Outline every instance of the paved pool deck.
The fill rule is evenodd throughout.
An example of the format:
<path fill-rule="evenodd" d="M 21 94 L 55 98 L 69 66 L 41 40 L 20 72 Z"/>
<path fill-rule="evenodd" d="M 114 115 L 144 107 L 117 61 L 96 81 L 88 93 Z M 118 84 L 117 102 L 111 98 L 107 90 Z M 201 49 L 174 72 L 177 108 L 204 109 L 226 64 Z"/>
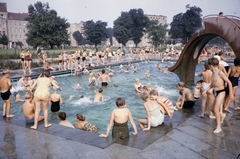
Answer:
<path fill-rule="evenodd" d="M 24 117 L 20 115 L 16 115 L 12 118 L 0 118 L 0 158 L 3 159 L 7 158 L 12 159 L 18 158 L 21 159 L 62 159 L 76 159 L 80 158 L 101 159 L 150 159 L 154 158 L 173 159 L 196 159 L 200 158 L 235 159 L 240 152 L 240 112 L 233 111 L 233 114 L 227 115 L 222 125 L 222 131 L 218 134 L 213 133 L 216 124 L 215 120 L 210 119 L 206 116 L 205 118 L 199 118 L 198 116 L 200 109 L 200 102 L 197 101 L 194 109 L 175 111 L 174 115 L 172 119 L 166 117 L 163 125 L 153 128 L 149 131 L 141 131 L 138 125 L 138 134 L 135 136 L 131 135 L 128 140 L 120 141 L 114 141 L 110 134 L 108 138 L 101 138 L 95 133 L 90 133 L 77 129 L 69 128 L 55 124 L 48 128 L 44 128 L 43 123 L 40 123 L 37 130 L 30 129 L 31 124 L 26 124 Z"/>
<path fill-rule="evenodd" d="M 201 100 L 196 102 L 194 109 L 188 109 L 179 111 L 175 111 L 174 115 L 172 119 L 166 117 L 163 125 L 153 128 L 149 131 L 142 131 L 137 124 L 138 132 L 136 136 L 131 135 L 128 140 L 116 141 L 112 139 L 111 135 L 107 138 L 101 138 L 95 133 L 89 133 L 81 130 L 64 127 L 54 124 L 48 128 L 44 128 L 43 123 L 40 123 L 37 130 L 30 129 L 31 124 L 26 124 L 24 117 L 20 115 L 16 115 L 12 118 L 2 118 L 0 114 L 0 159 L 4 159 L 6 158 L 13 159 L 17 158 L 22 159 L 76 159 L 86 159 L 136 159 L 150 159 L 154 158 L 173 159 L 199 159 L 197 158 L 235 159 L 240 153 L 240 111 L 234 111 L 231 106 L 230 110 L 232 110 L 233 114 L 228 114 L 225 119 L 222 125 L 222 131 L 218 134 L 214 134 L 213 131 L 216 125 L 216 121 L 207 117 L 199 119 Z M 240 94 L 240 89 L 238 89 L 238 94 Z M 14 78 L 19 78 L 19 75 Z"/>

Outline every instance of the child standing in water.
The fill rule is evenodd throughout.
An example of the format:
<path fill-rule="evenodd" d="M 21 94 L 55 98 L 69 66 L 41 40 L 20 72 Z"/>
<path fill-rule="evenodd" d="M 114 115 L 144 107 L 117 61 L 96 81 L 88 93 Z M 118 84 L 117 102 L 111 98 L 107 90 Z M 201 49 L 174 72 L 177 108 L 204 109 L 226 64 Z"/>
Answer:
<path fill-rule="evenodd" d="M 147 70 L 144 76 L 146 78 L 150 78 L 150 75 L 149 70 Z"/>
<path fill-rule="evenodd" d="M 50 93 L 50 86 L 52 85 L 55 87 L 59 90 L 61 90 L 61 89 L 56 83 L 51 81 L 49 77 L 50 77 L 50 73 L 48 70 L 44 70 L 40 77 L 37 79 L 31 88 L 32 89 L 37 86 L 37 87 L 34 93 L 36 109 L 35 110 L 34 125 L 30 128 L 34 129 L 37 129 L 38 121 L 40 111 L 40 107 L 41 103 L 43 105 L 44 117 L 44 121 L 45 125 L 44 127 L 46 128 L 51 126 L 52 125 L 48 123 L 48 105 Z"/>
<path fill-rule="evenodd" d="M 156 101 L 152 100 L 150 100 L 150 96 L 148 92 L 147 94 L 146 92 L 141 94 L 141 98 L 145 101 L 144 106 L 147 115 L 147 119 L 140 119 L 139 118 L 138 123 L 142 130 L 150 130 L 150 127 L 156 127 L 164 122 L 164 115 L 161 113 L 159 105 Z M 144 125 L 147 125 L 147 128 L 144 127 Z"/>
<path fill-rule="evenodd" d="M 10 90 L 12 87 L 11 81 L 10 78 L 10 71 L 8 70 L 4 70 L 2 73 L 3 75 L 1 79 L 0 80 L 0 87 L 2 91 L 1 92 L 1 98 L 2 98 L 4 102 L 3 107 L 3 117 L 12 117 L 15 115 L 10 114 L 11 102 L 10 96 L 11 94 Z"/>
<path fill-rule="evenodd" d="M 101 88 L 97 91 L 99 92 L 95 92 L 96 94 L 94 100 L 94 102 L 101 102 L 99 101 L 103 102 L 104 101 L 103 94 L 102 96 L 103 89 Z"/>
<path fill-rule="evenodd" d="M 129 120 L 134 130 L 135 131 L 131 134 L 136 135 L 137 133 L 137 129 L 135 124 L 131 113 L 129 109 L 127 108 L 126 107 L 125 99 L 123 98 L 117 98 L 116 103 L 116 104 L 118 108 L 113 110 L 111 114 L 109 123 L 107 127 L 106 134 L 101 134 L 98 136 L 103 137 L 108 137 L 111 127 L 113 124 L 112 134 L 113 138 L 118 139 L 124 139 L 129 137 L 128 122 Z"/>
<path fill-rule="evenodd" d="M 51 106 L 51 112 L 58 112 L 60 109 L 60 104 L 62 104 L 63 103 L 62 98 L 62 97 L 59 93 L 58 95 L 58 91 L 57 88 L 53 87 L 54 92 L 55 93 L 51 94 L 49 102 Z"/>

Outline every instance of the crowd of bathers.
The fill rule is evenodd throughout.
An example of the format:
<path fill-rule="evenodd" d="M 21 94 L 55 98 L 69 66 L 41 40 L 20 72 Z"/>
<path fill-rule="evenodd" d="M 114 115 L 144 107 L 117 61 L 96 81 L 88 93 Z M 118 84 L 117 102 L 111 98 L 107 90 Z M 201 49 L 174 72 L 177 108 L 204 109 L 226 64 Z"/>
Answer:
<path fill-rule="evenodd" d="M 141 84 L 139 79 L 135 79 L 134 90 L 135 88 L 135 93 L 139 94 L 143 101 L 146 112 L 147 119 L 139 119 L 138 123 L 141 129 L 148 130 L 152 127 L 156 127 L 164 122 L 164 116 L 168 115 L 171 119 L 175 110 L 185 108 L 192 108 L 202 92 L 202 109 L 200 117 L 204 117 L 206 107 L 210 118 L 217 118 L 217 127 L 214 133 L 219 133 L 221 129 L 220 123 L 222 123 L 225 116 L 218 101 L 222 101 L 225 112 L 232 113 L 228 108 L 232 100 L 233 101 L 235 110 L 240 110 L 236 103 L 236 91 L 238 84 L 238 78 L 240 74 L 240 61 L 237 57 L 234 61 L 234 66 L 228 69 L 227 64 L 225 61 L 223 52 L 219 52 L 218 55 L 208 59 L 205 63 L 205 70 L 198 75 L 204 77 L 197 84 L 192 95 L 191 90 L 185 87 L 185 83 L 181 82 L 178 83 L 178 87 L 180 95 L 175 107 L 167 97 L 159 96 L 157 91 L 151 88 L 151 82 L 144 86 Z M 26 91 L 25 100 L 21 99 L 19 94 L 16 94 L 16 101 L 24 102 L 23 107 L 23 112 L 27 122 L 34 123 L 31 129 L 37 129 L 38 122 L 44 120 L 44 126 L 49 127 L 52 125 L 48 123 L 48 106 L 50 103 L 52 112 L 57 112 L 60 125 L 74 127 L 66 118 L 66 112 L 60 112 L 60 105 L 63 101 L 61 96 L 57 91 L 62 89 L 54 78 L 54 76 L 50 76 L 49 69 L 44 68 L 43 72 L 34 82 L 31 78 L 23 76 L 20 80 Z M 116 101 L 117 109 L 114 109 L 111 114 L 109 123 L 105 134 L 101 134 L 100 137 L 107 137 L 111 127 L 113 125 L 112 135 L 121 138 L 128 136 L 128 127 L 126 123 L 129 121 L 132 125 L 134 130 L 133 134 L 137 134 L 137 130 L 130 111 L 126 106 L 125 98 L 118 98 Z M 77 75 L 79 71 L 78 69 L 83 66 L 82 74 L 90 74 L 89 81 L 89 87 L 94 87 L 100 83 L 102 87 L 107 87 L 109 82 L 111 81 L 111 77 L 114 76 L 114 70 L 110 65 L 107 69 L 108 73 L 103 69 L 96 73 L 95 74 L 93 62 L 88 57 L 90 72 L 87 68 L 87 55 L 89 54 L 93 56 L 93 52 L 88 54 L 85 49 L 80 59 L 80 52 L 75 52 L 72 58 L 75 59 L 75 75 Z M 10 102 L 11 88 L 10 71 L 5 70 L 1 79 L 1 87 L 2 89 L 1 96 L 4 101 L 3 112 L 3 116 L 12 117 L 14 116 L 10 112 Z M 92 132 L 97 132 L 98 130 L 97 126 L 88 122 L 85 117 L 80 113 L 75 115 L 77 123 L 74 128 L 78 128 Z M 68 66 L 67 64 L 68 56 L 66 52 L 62 52 L 59 56 L 59 70 L 66 70 Z M 136 72 L 137 67 L 129 62 L 126 67 L 120 65 L 120 72 Z M 101 58 L 107 54 L 108 64 L 111 64 L 111 59 L 113 56 L 110 45 L 107 50 L 97 54 Z M 103 90 L 101 87 L 96 93 L 94 100 L 94 102 L 103 102 L 104 98 L 102 94 Z M 25 63 L 26 59 L 32 56 L 26 54 L 23 49 L 21 56 L 24 68 L 24 69 L 32 67 Z M 149 61 L 145 54 L 147 51 L 142 48 L 138 55 L 141 60 Z M 120 57 L 122 53 L 119 47 L 116 53 L 117 62 L 121 62 Z M 151 74 L 147 70 L 143 77 L 150 78 Z M 43 107 L 44 116 L 40 116 L 41 104 Z M 159 62 L 156 66 L 158 71 L 161 71 L 161 65 Z M 53 87 L 54 93 L 50 95 L 50 86 Z M 100 59 L 98 62 L 104 65 L 104 60 Z M 167 66 L 163 73 L 168 74 Z M 76 89 L 82 86 L 77 82 Z M 217 83 L 211 81 L 216 79 Z M 228 86 L 226 90 L 225 87 L 226 83 Z M 217 71 L 217 81 L 215 75 Z M 113 85 L 117 87 L 119 85 L 115 84 Z M 215 93 L 215 97 L 211 95 Z M 120 133 L 122 129 L 124 133 Z M 230 80 L 227 79 L 228 75 Z M 77 61 L 81 59 L 81 62 Z M 218 89 L 223 87 L 223 89 Z"/>

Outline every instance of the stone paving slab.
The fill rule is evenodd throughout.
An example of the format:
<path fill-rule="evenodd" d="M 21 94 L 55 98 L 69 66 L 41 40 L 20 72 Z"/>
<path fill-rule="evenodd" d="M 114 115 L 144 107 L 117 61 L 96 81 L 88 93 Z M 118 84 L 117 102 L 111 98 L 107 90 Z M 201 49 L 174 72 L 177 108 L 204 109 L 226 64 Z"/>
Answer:
<path fill-rule="evenodd" d="M 235 111 L 232 115 L 228 115 L 222 125 L 223 131 L 218 134 L 214 134 L 213 131 L 216 125 L 216 121 L 207 117 L 203 118 L 196 117 L 199 113 L 199 106 L 192 110 L 183 110 L 175 113 L 174 119 L 170 119 L 166 118 L 164 124 L 156 128 L 153 128 L 149 131 L 144 132 L 140 130 L 137 136 L 130 136 L 129 140 L 123 141 L 114 141 L 110 135 L 108 138 L 100 138 L 97 134 L 53 124 L 50 128 L 44 128 L 44 122 L 40 123 L 37 131 L 30 129 L 31 124 L 26 124 L 24 118 L 19 115 L 15 115 L 14 118 L 0 118 L 0 158 L 24 158 L 32 158 L 36 159 L 47 158 L 69 158 L 73 159 L 77 158 L 120 159 L 148 159 L 152 158 L 177 159 L 182 158 L 186 159 L 205 158 L 221 158 L 225 159 L 236 158 L 240 151 L 239 114 L 240 112 Z"/>

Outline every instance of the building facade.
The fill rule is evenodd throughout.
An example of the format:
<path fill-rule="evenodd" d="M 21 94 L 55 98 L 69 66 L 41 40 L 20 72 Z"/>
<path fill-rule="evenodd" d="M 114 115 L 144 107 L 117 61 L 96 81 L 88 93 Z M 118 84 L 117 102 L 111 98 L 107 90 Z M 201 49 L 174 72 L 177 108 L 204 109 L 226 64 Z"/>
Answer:
<path fill-rule="evenodd" d="M 70 27 L 68 29 L 69 38 L 71 39 L 69 39 L 71 42 L 71 46 L 73 47 L 77 47 L 78 45 L 72 34 L 76 31 L 78 31 L 83 34 L 84 32 L 83 28 L 84 26 L 84 22 L 82 21 L 79 23 L 74 23 L 70 24 Z"/>
<path fill-rule="evenodd" d="M 28 48 L 28 44 L 26 42 L 26 38 L 25 34 L 27 33 L 27 27 L 26 29 L 27 21 L 24 19 L 29 15 L 26 13 L 16 13 L 8 12 L 7 9 L 7 4 L 5 3 L 0 3 L 0 31 L 1 35 L 6 34 L 9 40 L 9 48 L 13 48 L 14 47 L 13 43 L 16 42 L 22 42 L 23 46 L 21 47 L 26 48 Z"/>

